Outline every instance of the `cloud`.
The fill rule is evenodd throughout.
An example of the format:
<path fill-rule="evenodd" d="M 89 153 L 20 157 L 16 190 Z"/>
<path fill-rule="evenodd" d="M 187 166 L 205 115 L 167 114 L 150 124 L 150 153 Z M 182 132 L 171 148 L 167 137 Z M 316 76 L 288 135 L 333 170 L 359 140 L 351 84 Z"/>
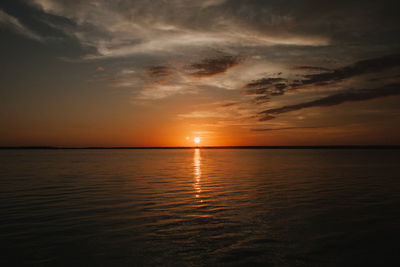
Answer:
<path fill-rule="evenodd" d="M 144 73 L 145 76 L 148 76 L 153 78 L 156 77 L 166 77 L 170 76 L 174 73 L 172 69 L 170 67 L 161 65 L 155 65 L 157 66 L 152 66 L 148 68 L 147 72 Z"/>
<path fill-rule="evenodd" d="M 35 7 L 48 14 L 67 19 L 71 23 L 67 25 L 55 20 L 49 22 L 50 26 L 63 30 L 65 34 L 79 41 L 83 47 L 95 48 L 96 53 L 86 54 L 85 58 L 90 59 L 106 57 L 119 57 L 138 54 L 171 53 L 178 54 L 186 51 L 190 52 L 198 49 L 211 47 L 225 49 L 282 45 L 307 46 L 322 46 L 330 43 L 329 38 L 319 33 L 303 31 L 295 28 L 297 18 L 291 16 L 292 11 L 288 10 L 283 14 L 277 14 L 273 3 L 265 3 L 216 0 L 199 1 L 189 0 L 176 0 L 166 1 L 160 0 L 112 1 L 29 0 Z"/>
<path fill-rule="evenodd" d="M 356 76 L 377 72 L 379 72 L 396 67 L 400 66 L 400 54 L 387 55 L 387 56 L 359 61 L 352 65 L 341 68 L 336 69 L 331 72 L 324 72 L 322 73 L 305 75 L 303 80 L 300 82 L 304 85 L 318 83 L 323 83 L 342 80 Z"/>
<path fill-rule="evenodd" d="M 232 88 L 214 76 L 226 73 L 230 69 L 240 64 L 243 60 L 238 56 L 222 54 L 219 52 L 213 56 L 209 55 L 205 57 L 195 56 L 201 59 L 193 60 L 196 62 L 189 65 L 183 62 L 179 63 L 175 62 L 155 65 L 147 67 L 145 71 L 140 75 L 133 73 L 139 80 L 136 84 L 136 89 L 140 87 L 138 97 L 147 99 L 148 100 L 153 99 L 155 100 L 168 97 L 179 94 L 184 94 L 198 92 L 212 88 L 215 89 L 228 90 Z"/>
<path fill-rule="evenodd" d="M 282 82 L 286 81 L 286 79 L 280 78 L 263 78 L 251 82 L 246 85 L 247 88 L 258 88 L 268 86 L 278 82 Z"/>
<path fill-rule="evenodd" d="M 322 67 L 310 66 L 300 66 L 293 68 L 297 70 L 302 70 L 317 71 L 330 71 L 330 69 Z"/>
<path fill-rule="evenodd" d="M 246 93 L 249 95 L 257 95 L 254 99 L 254 103 L 264 103 L 270 101 L 271 96 L 278 96 L 284 94 L 288 86 L 287 84 L 288 80 L 281 78 L 263 78 L 261 79 L 255 80 L 247 84 L 244 88 L 247 88 Z"/>
<path fill-rule="evenodd" d="M 229 117 L 229 115 L 225 113 L 210 111 L 193 111 L 193 112 L 186 114 L 179 114 L 178 116 L 182 118 L 224 118 Z"/>
<path fill-rule="evenodd" d="M 306 129 L 317 129 L 326 128 L 324 127 L 318 127 L 310 126 L 308 127 L 289 127 L 271 128 L 254 128 L 250 130 L 253 131 L 260 132 L 275 131 L 286 130 L 290 130 L 301 129 L 299 130 Z"/>
<path fill-rule="evenodd" d="M 400 82 L 395 84 L 391 84 L 380 88 L 370 89 L 350 90 L 325 97 L 311 101 L 301 103 L 292 105 L 287 105 L 282 107 L 270 109 L 265 110 L 259 113 L 261 116 L 260 120 L 265 120 L 274 119 L 273 115 L 281 114 L 306 108 L 317 107 L 324 107 L 338 105 L 347 102 L 351 102 L 368 100 L 383 97 L 389 96 L 400 95 Z"/>
<path fill-rule="evenodd" d="M 251 81 L 244 86 L 246 94 L 254 96 L 254 102 L 258 104 L 262 104 L 270 101 L 272 97 L 284 95 L 287 91 L 294 91 L 301 88 L 310 90 L 312 86 L 325 90 L 330 86 L 336 85 L 340 82 L 348 79 L 365 75 L 389 71 L 397 67 L 400 67 L 400 54 L 393 54 L 365 60 L 360 60 L 353 64 L 328 71 L 329 68 L 308 66 L 295 67 L 296 70 L 304 70 L 323 71 L 314 74 L 298 75 L 303 78 L 292 80 L 281 77 L 267 77 Z M 380 78 L 376 79 L 384 83 L 386 79 Z"/>
<path fill-rule="evenodd" d="M 239 57 L 228 55 L 219 56 L 214 58 L 205 58 L 200 62 L 191 64 L 189 67 L 190 72 L 189 75 L 200 78 L 213 76 L 214 75 L 221 74 L 225 72 L 229 69 L 240 64 L 241 60 Z"/>
<path fill-rule="evenodd" d="M 185 84 L 175 83 L 177 84 L 152 84 L 151 86 L 147 87 L 143 87 L 139 93 L 136 97 L 136 99 L 143 100 L 159 100 L 173 95 L 184 94 L 190 94 L 195 93 L 197 89 L 191 86 L 186 85 L 185 87 Z"/>
<path fill-rule="evenodd" d="M 2 26 L 10 29 L 17 33 L 34 40 L 39 41 L 43 41 L 43 38 L 29 29 L 20 22 L 17 18 L 6 13 L 2 10 L 0 10 L 0 27 Z"/>
<path fill-rule="evenodd" d="M 203 5 L 202 6 L 203 8 L 215 6 L 218 6 L 226 2 L 228 0 L 205 0 L 203 1 L 198 1 L 202 3 L 198 3 Z"/>
<path fill-rule="evenodd" d="M 227 107 L 231 107 L 241 104 L 237 102 L 229 102 L 227 103 L 223 103 L 219 106 L 226 108 Z"/>
<path fill-rule="evenodd" d="M 262 116 L 259 120 L 260 121 L 266 121 L 270 120 L 275 119 L 275 117 L 270 115 L 266 115 Z"/>

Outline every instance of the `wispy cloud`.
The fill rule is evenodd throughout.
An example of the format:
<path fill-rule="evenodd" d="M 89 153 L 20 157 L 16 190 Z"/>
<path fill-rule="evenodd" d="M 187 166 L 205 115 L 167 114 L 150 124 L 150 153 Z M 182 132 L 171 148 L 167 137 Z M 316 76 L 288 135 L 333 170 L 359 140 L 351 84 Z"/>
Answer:
<path fill-rule="evenodd" d="M 327 128 L 325 127 L 309 126 L 310 127 L 304 126 L 306 127 L 286 127 L 268 128 L 254 128 L 250 131 L 261 132 L 277 131 L 286 130 L 303 130 L 312 129 L 316 129 Z"/>
<path fill-rule="evenodd" d="M 330 69 L 322 67 L 312 66 L 296 66 L 298 67 L 294 67 L 294 69 L 299 70 L 317 71 L 330 71 Z"/>
<path fill-rule="evenodd" d="M 252 97 L 252 102 L 262 107 L 271 104 L 276 107 L 263 110 L 259 114 L 260 121 L 266 121 L 274 119 L 277 114 L 285 113 L 306 108 L 320 106 L 332 106 L 347 102 L 362 101 L 390 95 L 396 95 L 398 92 L 395 87 L 399 84 L 399 76 L 394 75 L 400 66 L 400 54 L 392 54 L 380 57 L 358 61 L 353 64 L 333 69 L 322 67 L 305 66 L 290 68 L 288 70 L 304 70 L 308 72 L 294 75 L 291 73 L 287 74 L 283 73 L 275 74 L 271 77 L 266 77 L 253 80 L 247 83 L 243 88 L 248 96 Z M 300 102 L 300 104 L 287 104 L 279 107 L 279 102 L 276 101 L 276 97 L 283 97 L 283 99 L 290 99 L 290 102 Z M 290 91 L 292 98 L 284 97 Z M 308 99 L 301 101 L 301 96 L 307 96 Z M 378 89 L 363 89 L 374 86 Z M 324 96 L 320 96 L 324 91 Z M 374 80 L 370 77 L 376 77 Z M 303 94 L 299 94 L 300 90 Z"/>
<path fill-rule="evenodd" d="M 265 110 L 259 113 L 262 117 L 261 118 L 262 121 L 273 119 L 275 115 L 312 107 L 324 107 L 338 105 L 347 102 L 351 102 L 368 100 L 383 97 L 389 96 L 400 95 L 400 83 L 387 85 L 381 88 L 368 89 L 356 90 L 350 90 L 325 97 L 311 101 L 270 109 Z"/>
<path fill-rule="evenodd" d="M 301 80 L 301 84 L 305 85 L 319 83 L 325 83 L 329 82 L 338 81 L 360 75 L 378 72 L 385 71 L 385 70 L 400 66 L 400 54 L 394 54 L 376 58 L 364 60 L 359 61 L 352 65 L 341 68 L 336 69 L 330 72 L 323 72 L 323 73 L 304 75 L 305 79 Z"/>
<path fill-rule="evenodd" d="M 78 40 L 83 46 L 95 48 L 96 54 L 87 54 L 85 58 L 118 57 L 135 54 L 192 51 L 196 49 L 210 47 L 225 49 L 227 47 L 261 47 L 277 45 L 302 45 L 319 46 L 329 44 L 329 38 L 319 33 L 313 33 L 291 29 L 295 19 L 285 15 L 271 14 L 271 7 L 256 4 L 250 5 L 222 0 L 195 1 L 183 0 L 164 1 L 160 0 L 148 1 L 120 1 L 116 2 L 98 1 L 30 0 L 39 8 L 46 13 L 66 18 L 76 25 L 56 25 L 52 22 L 52 26 L 61 29 L 70 36 Z M 250 16 L 259 17 L 271 17 L 271 20 L 252 21 L 243 19 Z"/>
<path fill-rule="evenodd" d="M 173 83 L 175 84 L 153 84 L 152 86 L 144 87 L 141 89 L 135 99 L 146 100 L 158 100 L 169 97 L 174 95 L 185 94 L 192 94 L 197 92 L 197 88 L 192 86 L 188 86 L 183 84 L 177 83 Z"/>
<path fill-rule="evenodd" d="M 249 83 L 245 86 L 247 94 L 252 95 L 257 95 L 254 99 L 256 103 L 264 103 L 270 101 L 271 96 L 275 96 L 284 95 L 285 91 L 288 86 L 288 80 L 283 78 L 262 78 Z"/>
<path fill-rule="evenodd" d="M 34 40 L 39 41 L 44 41 L 44 39 L 21 23 L 17 18 L 6 13 L 2 10 L 0 10 L 0 27 L 4 27 L 9 29 L 19 34 Z"/>
<path fill-rule="evenodd" d="M 200 78 L 207 77 L 223 73 L 229 69 L 240 64 L 241 60 L 239 57 L 228 55 L 225 55 L 212 58 L 205 58 L 200 62 L 191 64 L 189 67 L 189 75 Z"/>
<path fill-rule="evenodd" d="M 148 68 L 148 70 L 143 74 L 146 76 L 153 77 L 151 78 L 157 77 L 155 78 L 163 77 L 167 77 L 173 74 L 174 72 L 170 67 L 162 65 L 155 65 L 157 66 L 152 66 Z"/>
<path fill-rule="evenodd" d="M 133 72 L 132 75 L 135 80 L 135 89 L 138 98 L 149 100 L 153 99 L 156 100 L 180 94 L 192 94 L 200 91 L 205 88 L 217 88 L 225 91 L 224 86 L 218 83 L 221 81 L 215 79 L 215 76 L 223 76 L 231 69 L 241 64 L 242 59 L 238 56 L 218 52 L 216 56 L 211 53 L 205 57 L 201 56 L 197 56 L 189 66 L 185 62 L 157 64 L 151 66 L 147 66 L 142 73 Z M 125 72 L 124 76 L 126 80 L 130 75 Z M 120 81 L 114 85 L 120 85 Z M 133 82 L 132 77 L 130 82 Z M 232 89 L 230 87 L 226 89 Z"/>
<path fill-rule="evenodd" d="M 279 96 L 284 94 L 289 90 L 295 90 L 299 88 L 314 86 L 322 86 L 335 83 L 358 76 L 367 74 L 383 72 L 400 66 L 400 54 L 395 54 L 359 61 L 351 65 L 331 70 L 327 68 L 307 66 L 295 67 L 296 70 L 304 70 L 323 71 L 315 73 L 302 75 L 302 78 L 293 80 L 280 77 L 267 77 L 251 81 L 245 85 L 246 93 L 252 95 L 256 95 L 256 99 L 270 99 L 271 96 Z"/>
<path fill-rule="evenodd" d="M 229 114 L 221 112 L 211 111 L 193 111 L 193 112 L 185 114 L 179 114 L 178 117 L 183 118 L 225 118 L 229 117 Z"/>

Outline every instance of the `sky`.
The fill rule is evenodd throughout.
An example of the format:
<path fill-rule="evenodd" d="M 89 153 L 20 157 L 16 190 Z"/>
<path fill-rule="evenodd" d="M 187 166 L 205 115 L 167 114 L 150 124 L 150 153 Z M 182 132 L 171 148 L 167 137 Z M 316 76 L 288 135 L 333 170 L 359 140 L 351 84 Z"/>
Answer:
<path fill-rule="evenodd" d="M 200 137 L 203 146 L 270 145 L 400 145 L 400 21 L 398 1 L 382 1 L 250 0 L 114 0 L 73 1 L 69 0 L 1 0 L 0 8 L 0 146 L 64 146 L 68 147 L 91 146 L 193 146 L 194 137 Z"/>

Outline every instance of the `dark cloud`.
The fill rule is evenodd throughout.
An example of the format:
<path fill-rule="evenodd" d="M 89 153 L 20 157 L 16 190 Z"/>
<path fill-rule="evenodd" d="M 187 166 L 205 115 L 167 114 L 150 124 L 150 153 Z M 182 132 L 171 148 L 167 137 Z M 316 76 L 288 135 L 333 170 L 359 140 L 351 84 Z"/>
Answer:
<path fill-rule="evenodd" d="M 228 107 L 235 106 L 241 103 L 234 102 L 231 102 L 227 103 L 221 104 L 221 107 Z"/>
<path fill-rule="evenodd" d="M 275 89 L 275 91 L 270 95 L 275 96 L 284 94 L 284 90 L 288 87 L 286 84 L 282 83 L 279 83 L 274 85 Z"/>
<path fill-rule="evenodd" d="M 355 64 L 335 69 L 331 71 L 327 72 L 329 69 L 321 67 L 303 66 L 297 67 L 294 69 L 320 70 L 324 72 L 312 74 L 303 75 L 303 79 L 291 81 L 281 78 L 263 78 L 249 83 L 244 87 L 249 88 L 257 88 L 258 91 L 249 91 L 249 93 L 260 94 L 268 90 L 258 90 L 264 88 L 267 88 L 272 85 L 278 85 L 277 89 L 283 89 L 288 87 L 292 89 L 306 85 L 313 85 L 311 84 L 323 85 L 361 75 L 380 72 L 400 66 L 400 54 L 393 54 L 382 57 L 358 61 Z"/>
<path fill-rule="evenodd" d="M 267 95 L 261 95 L 263 96 L 258 96 L 254 98 L 254 101 L 256 104 L 260 104 L 270 102 L 271 97 Z"/>
<path fill-rule="evenodd" d="M 258 95 L 254 99 L 255 103 L 261 104 L 262 103 L 269 102 L 271 96 L 275 96 L 284 95 L 285 91 L 288 86 L 287 84 L 287 80 L 283 78 L 263 78 L 261 79 L 255 80 L 247 84 L 244 88 L 247 88 L 246 93 L 250 95 Z"/>
<path fill-rule="evenodd" d="M 213 58 L 207 58 L 202 60 L 201 62 L 192 64 L 189 66 L 189 70 L 192 71 L 189 75 L 196 77 L 207 77 L 223 73 L 227 71 L 228 69 L 238 65 L 241 61 L 240 57 L 228 55 L 224 55 Z"/>
<path fill-rule="evenodd" d="M 31 30 L 28 27 L 21 23 L 19 19 L 7 13 L 0 9 L 0 29 L 4 27 L 10 29 L 15 32 L 19 34 L 38 41 L 43 41 L 42 37 Z"/>
<path fill-rule="evenodd" d="M 310 66 L 297 66 L 299 67 L 295 67 L 294 69 L 299 70 L 303 70 L 318 71 L 330 71 L 330 69 L 322 67 Z"/>
<path fill-rule="evenodd" d="M 379 72 L 396 67 L 400 66 L 400 54 L 395 54 L 382 57 L 359 61 L 352 65 L 341 68 L 336 69 L 331 72 L 326 72 L 322 73 L 305 75 L 305 79 L 302 80 L 302 84 L 307 85 L 305 84 L 323 83 L 342 80 L 356 76 L 372 73 Z"/>
<path fill-rule="evenodd" d="M 325 127 L 315 127 L 309 126 L 311 127 L 290 127 L 274 128 L 259 128 L 251 129 L 251 131 L 261 132 L 272 131 L 288 130 L 299 129 L 320 129 Z"/>
<path fill-rule="evenodd" d="M 262 117 L 258 120 L 261 121 L 266 121 L 274 119 L 275 117 L 270 115 L 266 115 Z"/>
<path fill-rule="evenodd" d="M 387 80 L 394 79 L 396 80 L 400 78 L 400 74 L 396 75 L 394 75 L 382 77 L 368 79 L 368 81 L 373 82 Z"/>
<path fill-rule="evenodd" d="M 255 80 L 251 82 L 246 85 L 246 88 L 257 88 L 271 85 L 275 83 L 280 82 L 286 81 L 285 79 L 281 78 L 263 78 L 261 79 Z"/>
<path fill-rule="evenodd" d="M 308 70 L 319 70 L 324 72 L 312 74 L 302 75 L 303 78 L 299 80 L 290 80 L 279 77 L 267 77 L 252 81 L 245 85 L 246 94 L 254 96 L 253 102 L 257 104 L 263 104 L 267 102 L 270 102 L 272 97 L 284 95 L 289 90 L 297 90 L 303 87 L 317 86 L 321 88 L 327 85 L 336 83 L 353 77 L 358 76 L 387 71 L 400 66 L 400 54 L 387 55 L 387 56 L 359 61 L 351 65 L 335 69 L 330 71 L 326 68 L 321 67 L 305 66 L 296 67 L 295 69 Z M 374 80 L 379 80 L 385 85 L 385 78 L 378 78 Z"/>
<path fill-rule="evenodd" d="M 259 120 L 263 121 L 267 119 L 271 119 L 272 115 L 275 115 L 289 112 L 312 107 L 321 107 L 332 106 L 341 104 L 345 102 L 350 102 L 368 100 L 383 97 L 396 95 L 400 95 L 400 82 L 395 84 L 391 84 L 380 88 L 370 89 L 354 90 L 350 90 L 332 95 L 326 97 L 311 101 L 298 104 L 284 106 L 279 108 L 275 108 L 266 110 L 258 113 L 263 116 Z"/>
<path fill-rule="evenodd" d="M 145 72 L 145 76 L 146 75 L 150 77 L 165 77 L 170 76 L 173 72 L 173 71 L 170 67 L 161 65 L 157 65 L 159 66 L 152 66 L 148 68 L 147 72 Z"/>

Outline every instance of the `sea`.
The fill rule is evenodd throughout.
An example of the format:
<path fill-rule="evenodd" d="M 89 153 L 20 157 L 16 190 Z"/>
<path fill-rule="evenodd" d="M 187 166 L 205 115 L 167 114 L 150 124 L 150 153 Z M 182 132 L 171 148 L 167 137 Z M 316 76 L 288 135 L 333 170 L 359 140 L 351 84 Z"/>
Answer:
<path fill-rule="evenodd" d="M 400 150 L 357 149 L 110 149 L 0 150 L 0 266 L 400 266 Z"/>

